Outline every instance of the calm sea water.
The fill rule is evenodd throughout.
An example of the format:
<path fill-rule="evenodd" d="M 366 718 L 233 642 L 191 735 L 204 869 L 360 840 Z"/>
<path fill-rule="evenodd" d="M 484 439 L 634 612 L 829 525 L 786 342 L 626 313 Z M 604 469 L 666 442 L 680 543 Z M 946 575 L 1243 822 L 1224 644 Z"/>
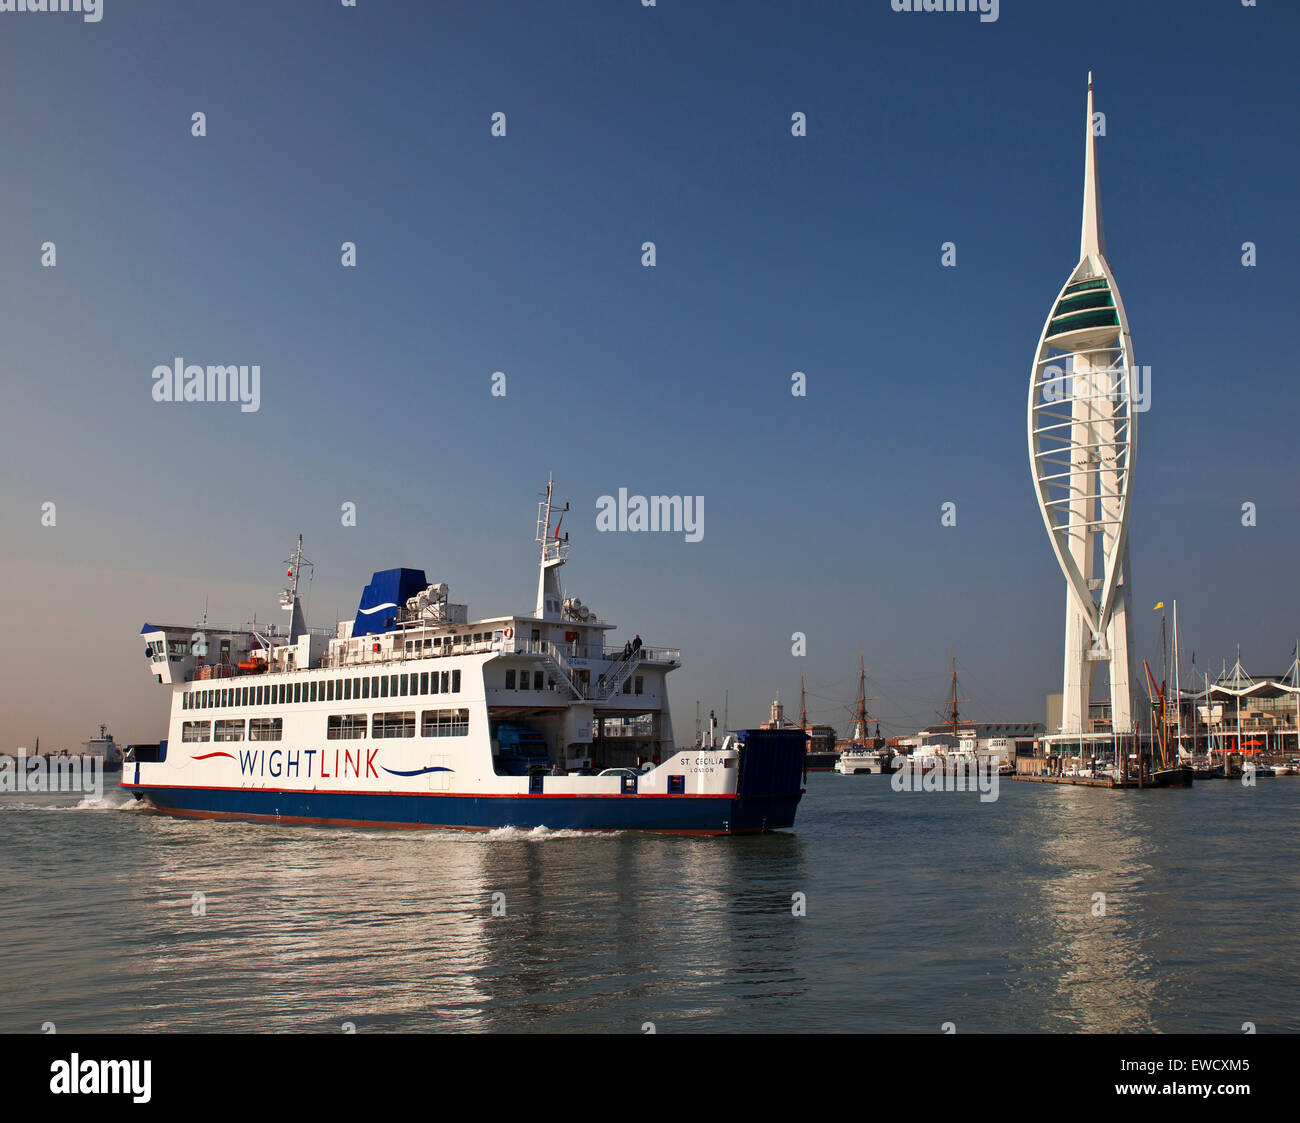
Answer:
<path fill-rule="evenodd" d="M 483 834 L 304 828 L 184 821 L 140 813 L 115 789 L 91 807 L 74 796 L 0 795 L 0 1031 L 34 1032 L 50 1021 L 61 1031 L 336 1031 L 500 1031 L 694 1031 L 937 1031 L 948 1021 L 960 1031 L 1239 1031 L 1248 1020 L 1262 1032 L 1300 1029 L 1297 823 L 1300 777 L 1198 784 L 1190 791 L 1116 792 L 1004 782 L 996 804 L 958 793 L 894 793 L 885 777 L 813 775 L 793 834 L 723 839 L 505 831 Z M 792 916 L 793 894 L 804 894 L 806 917 Z M 1093 915 L 1096 893 L 1105 893 L 1105 916 Z"/>

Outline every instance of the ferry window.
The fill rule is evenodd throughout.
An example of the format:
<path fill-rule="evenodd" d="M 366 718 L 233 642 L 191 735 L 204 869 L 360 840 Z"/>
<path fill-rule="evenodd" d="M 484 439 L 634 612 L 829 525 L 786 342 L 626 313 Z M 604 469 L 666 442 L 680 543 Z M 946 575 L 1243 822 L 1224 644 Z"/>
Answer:
<path fill-rule="evenodd" d="M 508 669 L 505 673 L 505 689 L 515 689 L 516 671 L 512 669 Z"/>
<path fill-rule="evenodd" d="M 266 687 L 260 684 L 256 689 L 257 705 L 262 705 L 266 704 Z"/>
<path fill-rule="evenodd" d="M 361 697 L 367 700 L 370 696 L 370 686 L 371 680 L 368 678 L 361 679 L 362 692 Z"/>
<path fill-rule="evenodd" d="M 248 687 L 243 687 L 241 693 L 241 705 L 246 706 L 251 705 L 251 698 L 252 688 Z"/>
<path fill-rule="evenodd" d="M 468 709 L 427 710 L 422 712 L 421 727 L 421 737 L 467 736 L 468 732 Z"/>
<path fill-rule="evenodd" d="M 242 741 L 244 736 L 245 723 L 243 719 L 216 720 L 213 736 L 213 741 Z"/>
<path fill-rule="evenodd" d="M 635 676 L 635 686 L 634 693 L 640 696 L 643 692 L 643 683 L 644 681 L 643 676 L 637 675 L 639 676 Z"/>
<path fill-rule="evenodd" d="M 251 718 L 249 724 L 249 741 L 280 741 L 282 737 L 282 718 Z"/>
<path fill-rule="evenodd" d="M 543 672 L 539 670 L 533 672 L 533 689 L 537 691 L 542 691 L 544 684 L 544 679 Z"/>
<path fill-rule="evenodd" d="M 519 677 L 518 690 L 527 690 L 529 687 L 529 672 L 526 670 L 520 670 Z"/>
<path fill-rule="evenodd" d="M 402 711 L 400 712 L 377 713 L 373 716 L 372 725 L 372 735 L 376 738 L 415 737 L 415 716 L 414 711 Z"/>
<path fill-rule="evenodd" d="M 354 715 L 329 715 L 327 722 L 327 739 L 364 739 L 367 734 L 367 717 L 363 713 Z"/>
<path fill-rule="evenodd" d="M 449 683 L 450 679 L 449 672 L 443 671 L 440 676 L 441 692 L 445 693 L 449 692 Z"/>
<path fill-rule="evenodd" d="M 389 696 L 389 676 L 382 676 L 379 681 L 381 685 L 380 696 L 385 698 Z"/>
<path fill-rule="evenodd" d="M 404 647 L 405 652 L 409 655 L 412 651 L 413 647 L 413 641 L 408 638 L 405 642 Z"/>
<path fill-rule="evenodd" d="M 668 775 L 668 794 L 685 794 L 685 775 Z"/>
<path fill-rule="evenodd" d="M 182 697 L 182 706 L 183 710 L 189 710 L 189 696 L 188 692 L 185 692 Z"/>
<path fill-rule="evenodd" d="M 335 680 L 327 680 L 326 685 L 326 701 L 333 701 L 335 698 Z"/>
<path fill-rule="evenodd" d="M 622 694 L 631 694 L 632 682 L 631 678 L 629 678 L 624 680 L 622 687 Z"/>
<path fill-rule="evenodd" d="M 400 676 L 400 696 L 408 696 L 409 680 L 411 676 L 404 674 Z"/>
<path fill-rule="evenodd" d="M 502 641 L 503 637 L 503 632 L 500 630 L 495 630 L 492 634 L 492 641 L 494 644 Z"/>
<path fill-rule="evenodd" d="M 441 647 L 442 643 L 442 637 L 438 636 L 433 638 L 433 644 L 438 647 Z"/>
<path fill-rule="evenodd" d="M 451 672 L 451 692 L 458 693 L 461 689 L 461 671 L 457 669 Z"/>
<path fill-rule="evenodd" d="M 183 722 L 182 737 L 183 742 L 205 742 L 209 740 L 210 722 L 206 721 Z"/>
<path fill-rule="evenodd" d="M 422 672 L 420 675 L 420 694 L 427 694 L 429 689 L 429 672 Z"/>
<path fill-rule="evenodd" d="M 432 650 L 434 641 L 432 637 L 425 637 L 423 644 L 424 651 L 429 652 Z"/>
<path fill-rule="evenodd" d="M 371 698 L 379 698 L 379 690 L 380 676 L 373 676 L 371 679 Z"/>
<path fill-rule="evenodd" d="M 397 696 L 398 692 L 398 675 L 391 675 L 389 678 L 389 696 Z"/>
<path fill-rule="evenodd" d="M 291 700 L 292 703 L 298 703 L 302 701 L 301 692 L 302 683 L 296 682 L 293 685 L 293 692 Z"/>

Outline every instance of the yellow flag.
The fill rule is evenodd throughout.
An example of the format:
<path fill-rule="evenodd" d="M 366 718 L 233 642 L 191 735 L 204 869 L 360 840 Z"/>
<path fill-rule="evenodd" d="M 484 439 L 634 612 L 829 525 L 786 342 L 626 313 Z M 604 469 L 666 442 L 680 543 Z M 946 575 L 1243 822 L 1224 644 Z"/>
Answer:
<path fill-rule="evenodd" d="M 1157 604 L 1153 606 L 1153 611 L 1161 609 L 1164 607 L 1164 602 L 1162 601 L 1157 603 Z"/>

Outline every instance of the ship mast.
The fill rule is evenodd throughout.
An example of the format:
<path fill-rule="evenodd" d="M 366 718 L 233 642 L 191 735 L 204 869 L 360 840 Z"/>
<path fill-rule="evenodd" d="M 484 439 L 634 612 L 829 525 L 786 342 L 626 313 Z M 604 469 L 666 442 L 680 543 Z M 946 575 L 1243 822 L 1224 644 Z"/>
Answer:
<path fill-rule="evenodd" d="M 945 720 L 951 727 L 953 742 L 953 749 L 957 748 L 959 735 L 959 726 L 971 722 L 961 720 L 959 716 L 959 705 L 970 700 L 958 698 L 958 676 L 954 652 L 952 657 L 951 672 L 951 695 L 949 705 L 949 714 L 943 715 Z"/>
<path fill-rule="evenodd" d="M 801 679 L 800 690 L 801 697 L 800 714 L 800 729 L 806 731 L 807 727 L 807 718 L 805 688 L 804 675 L 801 671 L 800 681 Z"/>
<path fill-rule="evenodd" d="M 536 541 L 540 544 L 539 580 L 535 615 L 537 619 L 557 620 L 561 619 L 562 597 L 557 570 L 567 561 L 569 545 L 567 532 L 561 539 L 559 527 L 565 513 L 569 512 L 569 503 L 565 503 L 562 509 L 553 507 L 553 476 L 549 476 L 545 497 L 539 504 Z M 552 515 L 558 510 L 560 518 L 553 535 L 551 529 Z"/>
<path fill-rule="evenodd" d="M 294 554 L 283 562 L 288 568 L 286 576 L 291 580 L 291 585 L 282 590 L 280 598 L 281 608 L 291 612 L 289 643 L 295 643 L 301 635 L 306 634 L 307 628 L 298 593 L 299 577 L 303 566 L 309 567 L 314 578 L 314 564 L 302 556 L 303 535 L 299 534 Z"/>
<path fill-rule="evenodd" d="M 853 741 L 860 742 L 864 748 L 868 746 L 868 742 L 870 738 L 868 724 L 869 718 L 866 703 L 875 697 L 868 698 L 865 693 L 865 670 L 863 653 L 860 647 L 859 689 L 859 693 L 856 703 L 857 711 Z"/>

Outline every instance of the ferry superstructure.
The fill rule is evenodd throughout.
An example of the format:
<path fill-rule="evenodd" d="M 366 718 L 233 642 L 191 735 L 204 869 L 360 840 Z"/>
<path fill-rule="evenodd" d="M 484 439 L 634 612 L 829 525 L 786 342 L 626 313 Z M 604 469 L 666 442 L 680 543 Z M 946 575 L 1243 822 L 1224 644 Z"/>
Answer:
<path fill-rule="evenodd" d="M 600 830 L 628 829 L 718 835 L 791 828 L 802 792 L 804 734 L 788 730 L 738 730 L 716 747 L 679 750 L 674 745 L 666 676 L 680 665 L 680 651 L 641 644 L 607 647 L 606 635 L 615 629 L 562 590 L 558 573 L 569 557 L 569 536 L 560 537 L 551 481 L 538 509 L 539 569 L 535 612 L 470 620 L 468 606 L 451 602 L 447 583 L 429 581 L 422 570 L 402 568 L 376 572 L 362 594 L 356 615 L 332 631 L 307 628 L 298 592 L 299 576 L 309 566 L 298 543 L 279 602 L 292 615 L 288 631 L 263 626 L 203 627 L 147 624 L 140 630 L 151 672 L 173 691 L 168 736 L 156 746 L 133 746 L 121 785 L 161 811 L 189 817 L 254 819 L 290 823 L 481 829 L 505 827 Z"/>

